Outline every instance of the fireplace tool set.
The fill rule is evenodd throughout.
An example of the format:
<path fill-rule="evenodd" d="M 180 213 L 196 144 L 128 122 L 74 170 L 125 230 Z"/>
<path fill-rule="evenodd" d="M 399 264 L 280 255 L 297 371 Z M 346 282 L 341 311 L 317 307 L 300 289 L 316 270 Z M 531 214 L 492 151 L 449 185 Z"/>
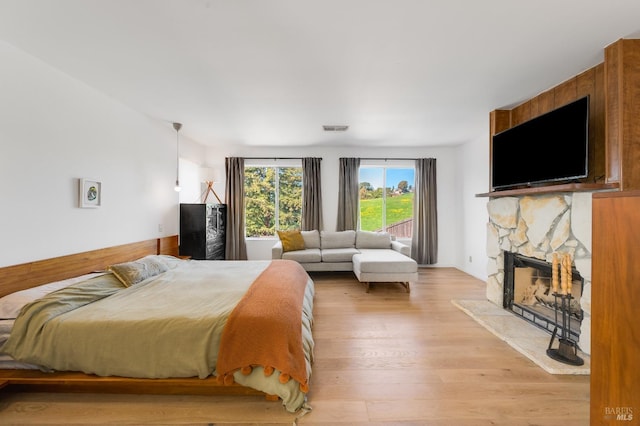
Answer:
<path fill-rule="evenodd" d="M 571 338 L 569 333 L 571 322 L 571 301 L 573 298 L 571 294 L 572 283 L 571 259 L 568 254 L 563 256 L 559 263 L 557 254 L 553 252 L 552 271 L 552 287 L 556 309 L 555 316 L 555 323 L 558 324 L 558 310 L 560 310 L 562 317 L 562 325 L 558 349 L 552 348 L 555 339 L 557 335 L 558 326 L 555 327 L 547 350 L 547 355 L 553 359 L 567 364 L 579 366 L 584 364 L 584 360 L 577 355 L 577 343 Z M 561 274 L 560 291 L 558 291 L 558 267 L 560 267 Z M 557 302 L 560 298 L 560 304 Z"/>

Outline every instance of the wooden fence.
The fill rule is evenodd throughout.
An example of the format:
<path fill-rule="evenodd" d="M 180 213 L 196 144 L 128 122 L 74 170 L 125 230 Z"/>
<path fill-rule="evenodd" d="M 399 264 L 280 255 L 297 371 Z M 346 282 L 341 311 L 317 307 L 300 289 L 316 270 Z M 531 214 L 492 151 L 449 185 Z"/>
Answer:
<path fill-rule="evenodd" d="M 386 231 L 398 238 L 412 238 L 413 222 L 413 218 L 407 219 L 396 223 L 391 225 L 388 225 Z M 381 229 L 377 231 L 385 231 Z"/>

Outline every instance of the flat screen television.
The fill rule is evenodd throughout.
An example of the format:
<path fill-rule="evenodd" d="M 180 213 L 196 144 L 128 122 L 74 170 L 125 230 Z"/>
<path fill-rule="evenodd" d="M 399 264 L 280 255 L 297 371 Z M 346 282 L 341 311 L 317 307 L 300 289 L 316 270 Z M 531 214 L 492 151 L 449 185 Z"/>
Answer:
<path fill-rule="evenodd" d="M 492 151 L 492 190 L 500 190 L 518 187 L 534 186 L 553 183 L 563 183 L 575 181 L 588 176 L 588 159 L 589 97 L 587 96 L 508 129 L 493 136 Z"/>

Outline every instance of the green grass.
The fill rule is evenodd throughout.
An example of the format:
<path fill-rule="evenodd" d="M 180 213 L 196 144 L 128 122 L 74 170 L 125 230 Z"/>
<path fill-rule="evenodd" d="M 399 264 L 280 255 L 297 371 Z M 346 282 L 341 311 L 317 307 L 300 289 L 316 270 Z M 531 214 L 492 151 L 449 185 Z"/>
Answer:
<path fill-rule="evenodd" d="M 413 212 L 413 193 L 409 193 L 398 196 L 387 197 L 387 226 L 412 218 Z M 360 200 L 361 230 L 375 231 L 382 227 L 382 198 L 375 198 L 377 199 Z"/>

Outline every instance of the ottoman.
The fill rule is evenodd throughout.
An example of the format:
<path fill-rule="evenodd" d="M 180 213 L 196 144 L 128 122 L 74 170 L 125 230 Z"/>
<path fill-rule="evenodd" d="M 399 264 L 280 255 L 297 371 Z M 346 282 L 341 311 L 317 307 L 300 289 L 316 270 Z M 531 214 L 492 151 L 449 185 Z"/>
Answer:
<path fill-rule="evenodd" d="M 410 282 L 418 280 L 417 262 L 411 258 L 394 250 L 388 249 L 362 249 L 360 253 L 354 254 L 352 259 L 354 272 L 359 281 L 366 284 L 366 292 L 369 293 L 370 283 L 375 282 L 399 282 L 404 286 L 407 292 L 410 292 Z"/>

